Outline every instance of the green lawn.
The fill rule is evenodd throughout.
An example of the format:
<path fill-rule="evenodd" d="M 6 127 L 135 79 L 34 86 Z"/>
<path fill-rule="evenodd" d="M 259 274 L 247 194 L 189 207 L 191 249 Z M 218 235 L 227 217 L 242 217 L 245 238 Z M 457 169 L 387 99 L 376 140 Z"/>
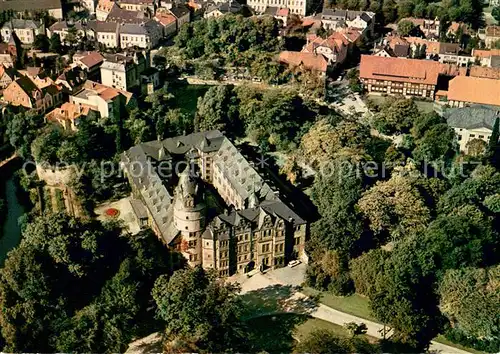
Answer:
<path fill-rule="evenodd" d="M 280 353 L 292 351 L 296 341 L 305 338 L 308 334 L 317 329 L 325 329 L 333 332 L 340 337 L 348 337 L 349 333 L 341 326 L 322 320 L 310 317 L 306 315 L 290 314 L 278 314 L 259 317 L 248 320 L 247 323 L 251 332 L 249 336 L 249 340 L 254 347 L 252 351 L 257 352 Z"/>
<path fill-rule="evenodd" d="M 476 354 L 483 354 L 485 353 L 471 348 L 465 347 L 459 344 L 454 343 L 445 338 L 443 335 L 438 335 L 434 340 L 434 341 L 457 348 L 463 350 Z"/>
<path fill-rule="evenodd" d="M 196 111 L 198 97 L 203 96 L 209 88 L 209 85 L 200 85 L 178 84 L 169 84 L 169 91 L 175 96 L 174 100 L 176 108 L 180 108 L 183 112 L 194 118 Z"/>
<path fill-rule="evenodd" d="M 330 307 L 346 313 L 360 317 L 372 321 L 377 322 L 376 318 L 372 315 L 369 306 L 369 300 L 366 298 L 356 294 L 350 296 L 342 297 L 336 296 L 330 293 L 326 292 L 320 292 L 314 289 L 308 287 L 303 289 L 303 292 L 308 295 L 313 296 L 321 294 L 319 301 L 324 304 Z"/>
<path fill-rule="evenodd" d="M 425 113 L 429 113 L 434 111 L 434 103 L 431 101 L 421 101 L 415 100 L 415 102 L 419 110 Z M 370 95 L 368 97 L 367 95 L 368 99 L 369 100 L 377 104 L 379 104 L 383 103 L 386 99 L 386 97 L 375 95 Z"/>

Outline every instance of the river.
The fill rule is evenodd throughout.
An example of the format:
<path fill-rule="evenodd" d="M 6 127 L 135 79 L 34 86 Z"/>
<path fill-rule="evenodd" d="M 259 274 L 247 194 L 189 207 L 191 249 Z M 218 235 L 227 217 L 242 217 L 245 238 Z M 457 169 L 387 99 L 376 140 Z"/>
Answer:
<path fill-rule="evenodd" d="M 20 227 L 18 224 L 18 218 L 24 214 L 28 208 L 23 205 L 20 195 L 23 191 L 18 190 L 21 189 L 14 180 L 14 174 L 21 164 L 17 161 L 13 161 L 0 169 L 0 197 L 6 201 L 7 205 L 7 210 L 4 214 L 4 220 L 3 225 L 0 225 L 0 264 L 2 266 L 8 252 L 19 244 L 21 237 L 21 232 Z"/>

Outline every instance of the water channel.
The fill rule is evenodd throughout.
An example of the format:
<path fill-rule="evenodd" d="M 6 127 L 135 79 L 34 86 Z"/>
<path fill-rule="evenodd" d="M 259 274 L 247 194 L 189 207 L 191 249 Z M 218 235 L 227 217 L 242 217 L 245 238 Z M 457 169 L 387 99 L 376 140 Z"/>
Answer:
<path fill-rule="evenodd" d="M 15 181 L 15 173 L 21 166 L 22 164 L 18 159 L 0 168 L 0 196 L 7 204 L 6 210 L 4 211 L 2 216 L 3 222 L 0 226 L 0 264 L 2 266 L 8 252 L 19 244 L 21 237 L 21 230 L 18 221 L 19 217 L 28 211 L 28 207 L 24 204 L 21 196 L 24 192 L 20 186 Z"/>

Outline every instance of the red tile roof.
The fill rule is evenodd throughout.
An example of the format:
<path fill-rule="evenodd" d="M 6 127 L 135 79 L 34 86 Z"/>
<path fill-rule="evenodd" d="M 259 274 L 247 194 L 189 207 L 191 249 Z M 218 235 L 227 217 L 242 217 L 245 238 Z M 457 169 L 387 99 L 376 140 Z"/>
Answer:
<path fill-rule="evenodd" d="M 473 77 L 479 77 L 495 79 L 500 80 L 500 68 L 494 68 L 478 66 L 472 66 L 470 69 L 470 76 Z"/>
<path fill-rule="evenodd" d="M 302 66 L 307 69 L 322 72 L 326 72 L 328 64 L 324 56 L 312 53 L 300 52 L 284 51 L 279 54 L 279 61 L 293 66 Z"/>
<path fill-rule="evenodd" d="M 360 78 L 365 79 L 370 79 L 394 81 L 436 85 L 439 74 L 444 74 L 454 76 L 460 74 L 456 66 L 443 64 L 435 61 L 426 60 L 378 57 L 379 56 L 361 55 Z"/>
<path fill-rule="evenodd" d="M 103 56 L 100 53 L 96 52 L 89 52 L 89 54 L 81 58 L 80 59 L 79 61 L 83 64 L 89 68 L 91 68 L 102 63 L 104 60 Z"/>
<path fill-rule="evenodd" d="M 473 103 L 491 105 L 500 106 L 500 80 L 491 79 L 466 76 L 458 76 L 449 81 L 448 96 L 448 100 L 453 101 L 469 102 Z"/>
<path fill-rule="evenodd" d="M 282 9 L 278 9 L 276 13 L 276 16 L 283 17 L 287 17 L 289 14 L 289 9 L 287 8 L 280 8 Z"/>
<path fill-rule="evenodd" d="M 167 26 L 171 24 L 176 22 L 176 18 L 172 15 L 167 13 L 157 13 L 155 17 L 155 20 L 164 26 Z"/>
<path fill-rule="evenodd" d="M 471 54 L 475 57 L 484 58 L 488 58 L 492 56 L 500 56 L 500 49 L 482 50 L 478 50 L 474 49 Z"/>

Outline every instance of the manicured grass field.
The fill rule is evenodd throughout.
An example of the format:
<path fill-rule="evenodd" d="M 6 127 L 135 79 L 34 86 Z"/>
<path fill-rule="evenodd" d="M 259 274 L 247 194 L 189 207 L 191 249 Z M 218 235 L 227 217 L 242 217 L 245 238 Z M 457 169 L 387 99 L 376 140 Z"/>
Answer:
<path fill-rule="evenodd" d="M 371 313 L 369 306 L 369 300 L 366 298 L 356 294 L 350 296 L 342 297 L 336 296 L 330 293 L 326 292 L 320 292 L 314 289 L 306 287 L 302 290 L 306 295 L 315 296 L 320 295 L 319 301 L 324 304 L 330 307 L 346 313 L 360 317 L 371 321 L 378 322 L 375 317 Z"/>
<path fill-rule="evenodd" d="M 254 346 L 255 351 L 260 352 L 276 353 L 291 352 L 297 340 L 301 340 L 314 330 L 319 329 L 325 329 L 333 332 L 340 337 L 346 337 L 350 334 L 342 327 L 320 319 L 312 318 L 306 315 L 290 314 L 278 314 L 259 317 L 247 321 L 247 324 L 251 330 L 249 340 Z"/>

